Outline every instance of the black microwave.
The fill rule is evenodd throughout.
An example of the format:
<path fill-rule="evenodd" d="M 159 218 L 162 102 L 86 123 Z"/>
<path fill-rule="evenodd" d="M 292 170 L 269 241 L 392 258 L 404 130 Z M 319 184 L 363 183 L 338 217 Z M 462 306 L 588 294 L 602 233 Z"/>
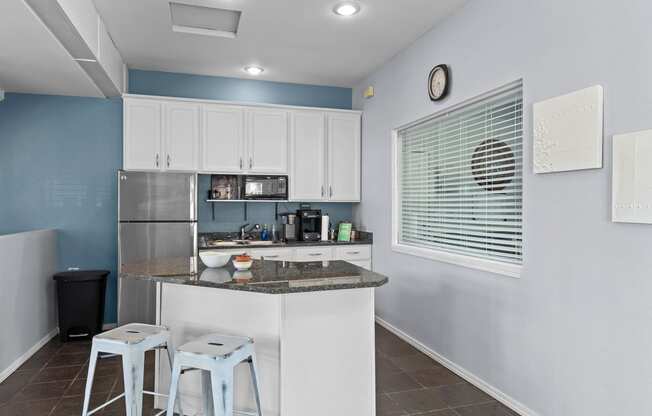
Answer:
<path fill-rule="evenodd" d="M 242 199 L 247 200 L 288 200 L 288 176 L 280 175 L 273 176 L 263 175 L 246 175 L 242 177 Z"/>

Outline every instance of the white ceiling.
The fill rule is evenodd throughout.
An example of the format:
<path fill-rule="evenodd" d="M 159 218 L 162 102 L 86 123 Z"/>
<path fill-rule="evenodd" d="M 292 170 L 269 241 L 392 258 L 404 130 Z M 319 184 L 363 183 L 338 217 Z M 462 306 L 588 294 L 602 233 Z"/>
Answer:
<path fill-rule="evenodd" d="M 354 17 L 344 18 L 334 15 L 331 10 L 339 0 L 180 0 L 186 3 L 242 11 L 237 39 L 232 39 L 172 32 L 168 0 L 93 0 L 122 56 L 129 68 L 245 78 L 250 77 L 241 70 L 245 65 L 256 64 L 265 68 L 265 73 L 256 79 L 302 83 L 351 87 L 464 3 L 467 0 L 361 0 L 362 11 Z"/>
<path fill-rule="evenodd" d="M 0 87 L 8 92 L 14 92 L 101 97 L 103 96 L 86 74 L 22 0 L 0 0 Z"/>

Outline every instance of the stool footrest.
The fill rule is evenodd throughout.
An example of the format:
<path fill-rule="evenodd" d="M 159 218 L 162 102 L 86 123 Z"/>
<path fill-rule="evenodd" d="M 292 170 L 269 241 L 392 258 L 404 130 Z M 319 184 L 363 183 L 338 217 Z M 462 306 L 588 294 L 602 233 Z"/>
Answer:
<path fill-rule="evenodd" d="M 123 397 L 125 394 L 123 391 L 123 393 L 117 396 L 92 410 L 88 411 L 87 414 L 89 416 L 104 408 Z"/>

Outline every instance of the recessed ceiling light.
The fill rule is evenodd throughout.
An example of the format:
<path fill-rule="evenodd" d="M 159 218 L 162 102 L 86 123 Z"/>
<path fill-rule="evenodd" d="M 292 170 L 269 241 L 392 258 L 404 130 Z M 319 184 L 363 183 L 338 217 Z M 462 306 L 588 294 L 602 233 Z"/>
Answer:
<path fill-rule="evenodd" d="M 264 71 L 265 70 L 261 67 L 252 65 L 250 66 L 248 66 L 244 67 L 245 72 L 249 73 L 248 74 L 253 76 L 257 76 L 263 73 Z"/>
<path fill-rule="evenodd" d="M 338 15 L 348 17 L 356 14 L 360 11 L 360 7 L 357 3 L 353 2 L 345 2 L 337 4 L 334 8 L 333 12 Z"/>

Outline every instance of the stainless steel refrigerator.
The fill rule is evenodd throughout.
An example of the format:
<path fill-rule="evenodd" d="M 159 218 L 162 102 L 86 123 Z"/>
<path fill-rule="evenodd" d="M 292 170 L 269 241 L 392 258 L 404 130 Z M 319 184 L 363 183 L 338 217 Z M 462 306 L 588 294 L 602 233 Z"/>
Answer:
<path fill-rule="evenodd" d="M 184 173 L 162 173 L 118 171 L 118 254 L 118 270 L 122 271 L 122 265 L 147 262 L 160 258 L 197 256 L 197 238 L 196 175 Z M 118 321 L 119 325 L 134 322 L 155 324 L 156 319 L 156 285 L 148 281 L 128 281 L 124 279 L 118 279 Z"/>

